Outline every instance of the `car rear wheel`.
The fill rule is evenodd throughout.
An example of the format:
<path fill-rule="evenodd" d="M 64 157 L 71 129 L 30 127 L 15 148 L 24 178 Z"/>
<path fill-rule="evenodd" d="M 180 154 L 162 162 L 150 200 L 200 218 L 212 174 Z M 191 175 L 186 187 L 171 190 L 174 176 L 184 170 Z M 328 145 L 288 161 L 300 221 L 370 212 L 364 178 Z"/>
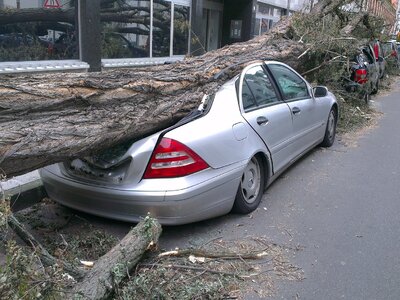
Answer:
<path fill-rule="evenodd" d="M 258 206 L 261 200 L 263 194 L 265 181 L 264 166 L 261 159 L 255 156 L 250 160 L 243 173 L 236 196 L 232 211 L 238 213 L 244 214 L 249 213 L 255 210 Z"/>
<path fill-rule="evenodd" d="M 366 104 L 369 104 L 370 98 L 370 94 L 367 92 L 365 92 L 363 96 L 363 100 L 364 100 Z"/>
<path fill-rule="evenodd" d="M 335 138 L 336 133 L 337 115 L 336 111 L 333 107 L 330 111 L 328 118 L 325 132 L 324 139 L 321 144 L 322 147 L 329 147 L 333 145 Z"/>
<path fill-rule="evenodd" d="M 376 83 L 374 88 L 372 90 L 371 94 L 377 94 L 379 87 L 379 78 Z"/>

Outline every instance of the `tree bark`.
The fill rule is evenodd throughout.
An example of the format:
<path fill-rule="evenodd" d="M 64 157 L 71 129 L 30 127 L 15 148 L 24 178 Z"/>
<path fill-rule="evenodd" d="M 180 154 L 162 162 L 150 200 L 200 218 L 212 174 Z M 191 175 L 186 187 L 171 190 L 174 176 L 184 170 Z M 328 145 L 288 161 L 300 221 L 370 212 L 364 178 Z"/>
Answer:
<path fill-rule="evenodd" d="M 114 289 L 129 273 L 138 262 L 151 243 L 157 243 L 159 237 L 161 233 L 161 225 L 154 219 L 148 217 L 135 227 L 112 249 L 105 255 L 100 258 L 95 264 L 93 268 L 87 273 L 83 280 L 77 283 L 74 287 L 71 293 L 68 293 L 68 299 L 77 299 L 79 295 L 86 299 L 107 299 Z"/>
<path fill-rule="evenodd" d="M 189 112 L 198 106 L 204 94 L 214 93 L 222 84 L 240 72 L 244 64 L 250 61 L 270 58 L 283 61 L 297 69 L 302 63 L 297 57 L 304 52 L 306 46 L 290 38 L 291 26 L 291 19 L 286 19 L 276 26 L 269 34 L 257 37 L 247 42 L 234 44 L 196 58 L 189 58 L 176 64 L 145 68 L 105 71 L 101 73 L 38 74 L 1 76 L 0 81 L 0 168 L 7 176 L 17 175 L 53 163 L 77 157 L 89 155 L 95 150 L 105 149 L 120 142 L 138 139 L 172 125 Z M 214 77 L 218 72 L 225 69 L 224 76 Z"/>

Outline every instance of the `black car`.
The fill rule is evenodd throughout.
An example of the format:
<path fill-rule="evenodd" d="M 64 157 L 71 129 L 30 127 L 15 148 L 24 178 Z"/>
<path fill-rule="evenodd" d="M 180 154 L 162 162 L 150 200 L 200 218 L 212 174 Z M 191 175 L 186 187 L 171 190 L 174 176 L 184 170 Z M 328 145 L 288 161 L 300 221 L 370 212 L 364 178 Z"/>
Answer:
<path fill-rule="evenodd" d="M 380 70 L 375 56 L 372 47 L 369 45 L 360 48 L 358 53 L 356 54 L 351 62 L 350 71 L 350 77 L 345 79 L 345 89 L 349 92 L 356 92 L 360 94 L 367 104 L 371 94 L 375 94 L 378 90 L 379 86 Z"/>

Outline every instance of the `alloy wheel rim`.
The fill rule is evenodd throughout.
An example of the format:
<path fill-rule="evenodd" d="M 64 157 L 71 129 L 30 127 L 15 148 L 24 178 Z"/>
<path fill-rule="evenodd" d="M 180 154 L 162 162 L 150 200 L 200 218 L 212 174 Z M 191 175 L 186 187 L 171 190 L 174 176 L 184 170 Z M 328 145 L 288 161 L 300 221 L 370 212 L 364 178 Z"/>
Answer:
<path fill-rule="evenodd" d="M 248 203 L 251 204 L 256 200 L 261 188 L 261 174 L 259 162 L 256 158 L 252 158 L 248 165 L 247 165 L 245 170 L 242 176 L 241 183 L 241 189 L 244 200 Z"/>
<path fill-rule="evenodd" d="M 334 135 L 335 127 L 335 120 L 334 113 L 335 112 L 331 111 L 329 116 L 328 123 L 328 136 L 329 140 L 333 140 L 332 139 Z"/>

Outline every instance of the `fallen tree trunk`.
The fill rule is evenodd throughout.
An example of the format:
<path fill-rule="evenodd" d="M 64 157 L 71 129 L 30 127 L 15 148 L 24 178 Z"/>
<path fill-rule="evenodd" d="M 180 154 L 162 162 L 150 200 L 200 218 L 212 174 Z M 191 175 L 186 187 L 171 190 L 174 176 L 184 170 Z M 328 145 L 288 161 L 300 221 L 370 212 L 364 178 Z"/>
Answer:
<path fill-rule="evenodd" d="M 346 57 L 343 49 L 357 46 L 348 36 L 345 40 L 340 34 L 348 35 L 358 26 L 364 26 L 358 33 L 373 32 L 368 24 L 368 15 L 364 14 L 358 18 L 345 18 L 341 7 L 351 0 L 325 0 L 318 3 L 311 14 L 290 17 L 279 22 L 270 32 L 246 42 L 230 45 L 195 58 L 188 58 L 176 64 L 134 69 L 123 69 L 99 73 L 35 74 L 18 76 L 14 75 L 0 76 L 0 172 L 9 177 L 27 172 L 52 163 L 89 155 L 122 142 L 136 140 L 172 125 L 198 106 L 204 94 L 212 94 L 225 82 L 239 73 L 245 63 L 255 60 L 270 59 L 283 61 L 302 73 L 309 74 L 325 68 L 326 73 L 331 72 L 330 63 L 338 57 Z M 335 48 L 331 46 L 341 40 L 341 45 Z M 339 81 L 341 74 L 336 74 Z"/>
<path fill-rule="evenodd" d="M 85 273 L 83 270 L 79 269 L 68 263 L 64 261 L 59 260 L 54 257 L 33 237 L 15 217 L 13 214 L 8 217 L 8 223 L 11 228 L 26 244 L 34 249 L 38 254 L 42 262 L 46 266 L 51 266 L 56 264 L 60 264 L 64 270 L 75 278 L 75 279 L 80 280 L 84 277 Z"/>
<path fill-rule="evenodd" d="M 142 256 L 148 249 L 157 244 L 162 229 L 157 220 L 148 216 L 129 231 L 130 232 L 107 253 L 94 262 L 94 267 L 88 271 L 77 267 L 59 258 L 53 257 L 42 245 L 39 241 L 35 239 L 13 215 L 9 215 L 7 219 L 11 229 L 30 247 L 34 249 L 44 266 L 49 267 L 57 265 L 61 268 L 63 273 L 67 273 L 73 277 L 77 282 L 71 289 L 66 291 L 67 299 L 106 299 L 114 292 L 116 287 L 125 279 L 140 260 Z"/>
<path fill-rule="evenodd" d="M 157 243 L 159 237 L 161 233 L 161 225 L 154 219 L 147 217 L 135 227 L 113 248 L 105 255 L 100 258 L 82 280 L 75 285 L 71 293 L 69 293 L 67 299 L 76 299 L 80 296 L 84 299 L 107 299 L 114 290 L 115 287 L 119 285 L 122 280 L 127 277 L 132 268 L 137 264 L 144 253 L 150 245 Z"/>
<path fill-rule="evenodd" d="M 104 149 L 122 141 L 137 139 L 167 127 L 180 119 L 199 104 L 204 94 L 210 94 L 216 91 L 225 81 L 238 73 L 243 63 L 258 59 L 271 58 L 283 61 L 296 68 L 301 65 L 301 59 L 296 58 L 305 50 L 305 45 L 290 38 L 291 30 L 291 20 L 287 19 L 279 24 L 267 35 L 261 36 L 247 42 L 234 44 L 196 58 L 191 58 L 179 63 L 148 68 L 110 71 L 99 73 L 82 73 L 11 76 L 1 76 L 0 82 L 0 168 L 8 177 L 19 174 L 70 158 L 88 155 L 94 150 Z M 232 65 L 222 76 L 214 78 L 217 73 Z"/>

